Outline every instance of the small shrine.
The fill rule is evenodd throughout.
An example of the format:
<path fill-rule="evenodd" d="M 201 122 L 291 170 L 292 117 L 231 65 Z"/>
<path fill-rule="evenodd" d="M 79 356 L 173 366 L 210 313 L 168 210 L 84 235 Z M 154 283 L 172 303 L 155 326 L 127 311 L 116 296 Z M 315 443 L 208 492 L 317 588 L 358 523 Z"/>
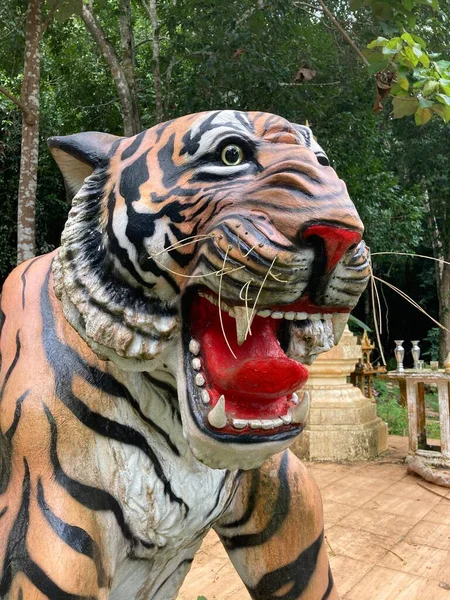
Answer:
<path fill-rule="evenodd" d="M 355 364 L 355 369 L 350 376 L 351 383 L 359 388 L 364 396 L 366 396 L 371 402 L 375 402 L 373 391 L 373 377 L 378 374 L 387 372 L 385 366 L 373 366 L 371 360 L 371 352 L 375 349 L 375 345 L 370 340 L 366 331 L 364 331 L 361 341 L 361 348 L 362 358 Z"/>
<path fill-rule="evenodd" d="M 387 424 L 377 416 L 376 402 L 371 402 L 362 392 L 359 386 L 355 387 L 348 379 L 354 369 L 355 360 L 362 365 L 361 374 L 367 373 L 372 369 L 364 370 L 364 364 L 370 366 L 370 354 L 372 347 L 368 338 L 364 346 L 366 364 L 364 358 L 362 347 L 354 336 L 347 327 L 338 345 L 318 357 L 309 368 L 309 379 L 305 388 L 310 392 L 311 406 L 306 428 L 293 445 L 292 450 L 301 458 L 318 461 L 354 461 L 374 458 L 387 449 Z"/>

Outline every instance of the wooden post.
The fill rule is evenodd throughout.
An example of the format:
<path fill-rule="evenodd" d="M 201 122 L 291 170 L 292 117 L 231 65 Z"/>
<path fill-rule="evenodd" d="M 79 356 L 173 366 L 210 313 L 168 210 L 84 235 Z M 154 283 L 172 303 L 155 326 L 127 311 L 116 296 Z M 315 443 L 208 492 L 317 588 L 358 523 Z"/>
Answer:
<path fill-rule="evenodd" d="M 421 449 L 427 449 L 426 417 L 424 386 L 424 382 L 417 382 L 417 392 L 418 426 L 418 444 Z"/>
<path fill-rule="evenodd" d="M 440 381 L 437 383 L 438 387 L 439 411 L 440 419 L 441 453 L 446 458 L 450 458 L 450 421 L 449 398 L 449 385 L 447 381 Z"/>
<path fill-rule="evenodd" d="M 418 430 L 417 426 L 418 422 L 417 416 L 417 389 L 416 382 L 410 379 L 406 379 L 406 390 L 408 409 L 409 435 L 409 447 L 410 451 L 415 453 L 418 449 Z"/>

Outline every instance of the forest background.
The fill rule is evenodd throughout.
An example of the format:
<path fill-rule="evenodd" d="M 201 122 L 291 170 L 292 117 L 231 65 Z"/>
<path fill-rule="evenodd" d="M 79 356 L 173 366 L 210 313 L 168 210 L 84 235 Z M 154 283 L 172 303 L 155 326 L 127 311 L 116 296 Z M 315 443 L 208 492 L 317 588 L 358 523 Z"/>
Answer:
<path fill-rule="evenodd" d="M 308 123 L 347 186 L 366 226 L 365 238 L 373 253 L 373 273 L 409 294 L 434 318 L 450 330 L 450 264 L 398 254 L 413 253 L 450 261 L 450 61 L 450 3 L 433 0 L 355 0 L 349 3 L 338 0 L 226 0 L 5 0 L 0 7 L 0 283 L 19 260 L 57 248 L 68 209 L 62 178 L 46 147 L 47 137 L 94 130 L 129 136 L 158 123 L 187 113 L 217 109 L 260 110 L 279 114 L 296 123 Z M 420 339 L 427 360 L 450 351 L 450 336 L 385 284 L 378 283 L 382 312 L 382 342 L 391 357 L 395 339 Z M 374 329 L 374 312 L 370 287 L 353 313 Z"/>

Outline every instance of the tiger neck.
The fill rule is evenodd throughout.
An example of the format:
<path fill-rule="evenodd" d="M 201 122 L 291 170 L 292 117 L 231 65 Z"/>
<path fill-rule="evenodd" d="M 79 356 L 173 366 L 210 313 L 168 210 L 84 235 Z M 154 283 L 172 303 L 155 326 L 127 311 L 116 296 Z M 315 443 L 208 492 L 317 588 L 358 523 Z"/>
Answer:
<path fill-rule="evenodd" d="M 99 170 L 91 175 L 75 198 L 61 239 L 62 243 L 53 264 L 53 270 L 56 296 L 61 300 L 65 317 L 96 354 L 112 360 L 125 370 L 152 370 L 151 362 L 163 352 L 179 329 L 179 318 L 176 310 L 166 307 L 148 291 L 140 287 L 134 287 L 119 276 L 108 253 L 108 243 L 101 226 L 100 214 L 102 197 L 107 179 L 107 172 Z"/>

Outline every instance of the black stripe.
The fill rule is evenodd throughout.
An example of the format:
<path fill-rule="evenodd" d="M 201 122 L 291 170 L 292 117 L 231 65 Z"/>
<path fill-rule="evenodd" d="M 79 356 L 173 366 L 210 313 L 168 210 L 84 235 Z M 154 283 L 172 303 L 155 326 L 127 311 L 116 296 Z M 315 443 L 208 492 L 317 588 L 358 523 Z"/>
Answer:
<path fill-rule="evenodd" d="M 255 587 L 251 587 L 247 586 L 251 595 L 254 600 L 296 600 L 302 596 L 308 586 L 310 580 L 317 566 L 318 556 L 323 543 L 323 531 L 314 543 L 307 548 L 299 555 L 295 561 L 263 576 Z M 292 586 L 285 594 L 280 594 L 279 590 L 286 587 L 290 582 Z"/>
<path fill-rule="evenodd" d="M 59 538 L 70 547 L 81 554 L 85 555 L 93 560 L 96 566 L 97 572 L 97 581 L 100 588 L 106 586 L 106 576 L 101 561 L 101 553 L 95 541 L 85 530 L 77 526 L 68 524 L 52 512 L 45 499 L 41 478 L 38 479 L 37 496 L 38 504 L 48 523 Z"/>
<path fill-rule="evenodd" d="M 0 518 L 2 518 L 6 513 L 8 509 L 8 507 L 4 507 L 0 512 Z"/>
<path fill-rule="evenodd" d="M 219 504 L 224 488 L 225 484 L 227 480 L 230 475 L 230 471 L 226 471 L 219 486 L 218 485 L 218 490 L 216 496 L 215 502 L 213 506 L 208 513 L 204 516 L 204 521 L 206 521 L 213 515 L 217 508 Z"/>
<path fill-rule="evenodd" d="M 1 338 L 1 333 L 5 323 L 6 317 L 6 316 L 2 309 L 0 307 L 0 336 Z"/>
<path fill-rule="evenodd" d="M 57 452 L 57 438 L 58 436 L 56 423 L 53 416 L 47 406 L 43 406 L 50 425 L 51 435 L 50 456 L 54 471 L 56 481 L 60 485 L 75 499 L 83 505 L 88 508 L 95 511 L 109 511 L 113 513 L 124 537 L 131 541 L 133 537 L 130 530 L 118 501 L 109 493 L 98 488 L 83 484 L 69 477 L 63 470 L 60 464 Z"/>
<path fill-rule="evenodd" d="M 144 131 L 135 136 L 135 138 L 131 144 L 130 146 L 123 151 L 121 156 L 121 160 L 125 160 L 133 156 L 140 146 L 147 132 L 145 129 Z"/>
<path fill-rule="evenodd" d="M 42 257 L 36 257 L 31 261 L 23 272 L 21 276 L 22 286 L 22 306 L 23 310 L 25 307 L 25 303 L 26 283 L 26 275 L 28 271 L 34 263 L 36 261 Z"/>
<path fill-rule="evenodd" d="M 191 559 L 186 559 L 177 565 L 170 575 L 166 577 L 166 579 L 160 584 L 156 590 L 152 595 L 153 598 L 157 596 L 158 593 L 164 586 L 173 576 L 178 569 L 183 566 L 188 564 L 192 564 L 193 560 L 193 558 L 189 558 Z"/>
<path fill-rule="evenodd" d="M 59 398 L 84 425 L 103 436 L 138 448 L 145 453 L 154 466 L 156 476 L 163 482 L 165 492 L 173 502 L 185 507 L 187 515 L 189 508 L 185 502 L 174 493 L 158 458 L 143 435 L 131 427 L 105 417 L 93 411 L 78 398 L 72 391 L 72 380 L 75 373 L 83 376 L 89 383 L 93 384 L 102 379 L 105 374 L 95 373 L 94 381 L 88 376 L 95 370 L 91 368 L 86 374 L 82 360 L 76 351 L 59 340 L 55 328 L 54 317 L 49 297 L 49 271 L 45 279 L 41 292 L 41 310 L 44 324 L 42 336 L 43 344 L 48 361 L 54 372 L 56 393 Z M 111 378 L 108 383 L 111 387 Z"/>
<path fill-rule="evenodd" d="M 154 287 L 154 283 L 146 282 L 137 271 L 134 265 L 131 261 L 126 250 L 120 246 L 119 242 L 114 232 L 113 225 L 113 219 L 116 196 L 113 189 L 108 198 L 107 208 L 108 212 L 107 233 L 109 241 L 109 248 L 111 252 L 119 261 L 124 269 L 139 283 L 146 288 L 150 288 Z"/>
<path fill-rule="evenodd" d="M 14 416 L 13 422 L 10 427 L 5 433 L 5 437 L 10 443 L 14 435 L 18 425 L 20 418 L 21 414 L 22 404 L 29 392 L 27 389 L 18 399 L 16 402 L 16 406 Z"/>
<path fill-rule="evenodd" d="M 82 596 L 69 593 L 63 590 L 51 580 L 45 572 L 28 556 L 23 562 L 22 570 L 30 580 L 35 587 L 40 590 L 42 594 L 50 600 L 98 600 L 93 596 Z"/>
<path fill-rule="evenodd" d="M 251 485 L 248 498 L 247 507 L 243 515 L 238 519 L 234 521 L 224 524 L 219 525 L 222 528 L 233 528 L 238 527 L 244 525 L 249 521 L 252 516 L 255 509 L 258 492 L 259 485 L 260 481 L 260 475 L 259 468 L 251 471 L 252 478 Z"/>
<path fill-rule="evenodd" d="M 277 533 L 289 514 L 290 504 L 290 492 L 289 483 L 287 479 L 287 470 L 289 453 L 285 451 L 282 458 L 278 474 L 279 484 L 277 498 L 272 510 L 269 522 L 263 530 L 257 533 L 237 535 L 229 537 L 221 535 L 222 541 L 226 549 L 230 551 L 247 547 L 252 547 L 264 544 Z"/>
<path fill-rule="evenodd" d="M 334 582 L 331 570 L 331 568 L 329 565 L 328 572 L 328 585 L 326 590 L 322 598 L 322 600 L 327 600 L 329 597 L 332 591 L 334 586 Z"/>
<path fill-rule="evenodd" d="M 37 589 L 50 600 L 96 600 L 93 596 L 88 597 L 70 594 L 59 588 L 37 564 L 31 559 L 26 546 L 26 540 L 29 523 L 30 479 L 30 473 L 26 458 L 24 464 L 25 471 L 22 489 L 22 500 L 19 511 L 9 536 L 3 566 L 3 574 L 0 584 L 0 598 L 4 598 L 10 589 L 13 579 L 18 572 L 23 572 Z"/>
<path fill-rule="evenodd" d="M 20 329 L 16 335 L 16 350 L 14 358 L 7 372 L 2 386 L 0 390 L 0 403 L 1 403 L 6 386 L 11 375 L 19 359 L 20 355 L 21 348 L 21 344 L 19 334 L 20 336 Z"/>

